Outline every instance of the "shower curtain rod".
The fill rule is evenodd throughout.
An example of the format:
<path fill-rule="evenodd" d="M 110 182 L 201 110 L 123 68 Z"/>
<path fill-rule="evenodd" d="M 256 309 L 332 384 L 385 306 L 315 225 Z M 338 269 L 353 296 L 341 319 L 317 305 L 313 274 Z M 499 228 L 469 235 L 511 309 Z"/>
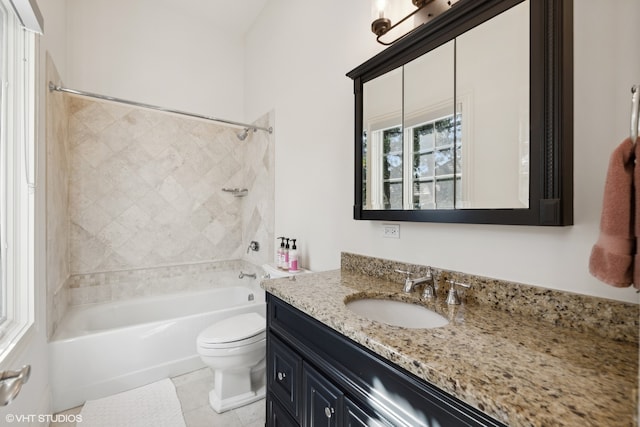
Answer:
<path fill-rule="evenodd" d="M 104 95 L 67 88 L 56 85 L 49 81 L 49 91 L 55 91 L 62 92 L 116 102 L 143 108 L 181 115 L 201 119 L 228 124 L 254 130 L 262 130 L 271 134 L 274 131 L 272 127 L 267 128 L 245 123 L 222 119 L 203 115 L 176 110 L 166 108 L 148 104 L 142 103 Z"/>

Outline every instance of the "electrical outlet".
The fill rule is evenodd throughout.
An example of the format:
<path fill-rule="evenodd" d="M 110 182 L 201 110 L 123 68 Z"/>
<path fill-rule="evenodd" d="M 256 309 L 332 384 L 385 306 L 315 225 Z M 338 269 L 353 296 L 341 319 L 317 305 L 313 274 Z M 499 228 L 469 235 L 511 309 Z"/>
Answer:
<path fill-rule="evenodd" d="M 400 234 L 400 225 L 398 224 L 383 224 L 383 237 L 386 238 L 394 238 L 399 239 L 400 237 L 399 232 Z"/>

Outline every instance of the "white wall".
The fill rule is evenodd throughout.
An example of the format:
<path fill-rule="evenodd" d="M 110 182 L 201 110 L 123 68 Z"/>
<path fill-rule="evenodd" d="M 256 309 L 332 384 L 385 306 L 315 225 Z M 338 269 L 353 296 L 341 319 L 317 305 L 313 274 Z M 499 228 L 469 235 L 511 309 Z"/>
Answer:
<path fill-rule="evenodd" d="M 38 0 L 37 2 L 44 19 L 44 35 L 41 39 L 41 50 L 43 54 L 48 51 L 63 81 L 67 80 L 67 0 Z M 41 62 L 44 68 L 45 62 Z"/>
<path fill-rule="evenodd" d="M 274 108 L 275 112 L 276 152 L 276 234 L 297 237 L 305 266 L 317 270 L 338 268 L 340 251 L 346 251 L 422 264 L 541 286 L 638 303 L 639 297 L 630 289 L 615 289 L 601 283 L 589 275 L 587 266 L 590 250 L 597 237 L 605 174 L 610 152 L 629 133 L 630 85 L 640 82 L 640 56 L 635 55 L 640 29 L 634 22 L 640 14 L 640 1 L 620 0 L 609 3 L 605 14 L 597 0 L 575 0 L 575 226 L 561 228 L 444 224 L 401 223 L 400 240 L 382 239 L 380 222 L 353 220 L 353 86 L 345 74 L 380 50 L 370 32 L 370 4 L 365 1 L 328 0 L 321 2 L 302 2 L 295 0 L 271 0 L 246 38 L 245 69 L 245 110 L 249 118 Z"/>
<path fill-rule="evenodd" d="M 68 0 L 68 73 L 67 86 L 73 88 L 189 112 L 239 121 L 243 120 L 243 42 L 241 36 L 230 36 L 207 21 L 205 17 L 177 2 L 158 2 L 154 0 Z"/>

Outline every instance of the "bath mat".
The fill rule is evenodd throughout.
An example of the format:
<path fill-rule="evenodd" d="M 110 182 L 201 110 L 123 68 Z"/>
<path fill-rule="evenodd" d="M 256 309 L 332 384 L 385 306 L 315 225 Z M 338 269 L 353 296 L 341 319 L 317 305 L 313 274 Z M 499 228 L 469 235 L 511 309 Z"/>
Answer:
<path fill-rule="evenodd" d="M 87 401 L 81 410 L 82 422 L 77 425 L 84 427 L 185 427 L 181 406 L 174 386 L 170 379 L 166 379 L 138 388 L 103 398 Z"/>

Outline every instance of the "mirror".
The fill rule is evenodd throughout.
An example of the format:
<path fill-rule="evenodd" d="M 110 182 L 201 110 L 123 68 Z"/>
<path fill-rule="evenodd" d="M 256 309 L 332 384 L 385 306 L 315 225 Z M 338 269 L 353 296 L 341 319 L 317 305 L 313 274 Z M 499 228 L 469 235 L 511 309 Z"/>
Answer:
<path fill-rule="evenodd" d="M 568 225 L 572 223 L 572 124 L 571 3 L 551 0 L 461 0 L 452 8 L 348 74 L 354 80 L 356 100 L 356 146 L 354 219 L 542 225 Z"/>

